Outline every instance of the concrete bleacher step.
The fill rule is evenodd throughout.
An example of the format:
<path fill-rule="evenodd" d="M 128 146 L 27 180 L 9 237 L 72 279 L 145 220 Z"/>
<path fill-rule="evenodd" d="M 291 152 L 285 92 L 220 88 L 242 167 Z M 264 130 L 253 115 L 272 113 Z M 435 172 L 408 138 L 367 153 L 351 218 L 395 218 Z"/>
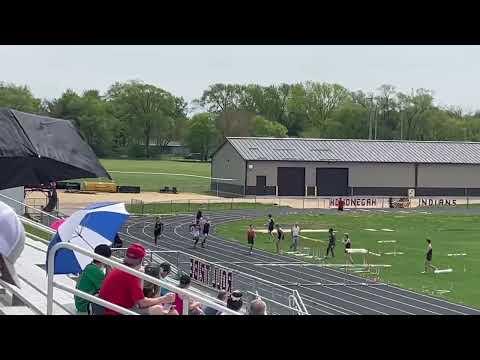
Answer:
<path fill-rule="evenodd" d="M 0 307 L 0 314 L 3 315 L 38 315 L 33 310 L 26 306 L 9 306 L 7 307 Z"/>
<path fill-rule="evenodd" d="M 48 249 L 48 245 L 45 243 L 31 239 L 27 237 L 26 237 L 25 241 L 25 245 L 27 245 L 45 253 L 45 256 Z"/>
<path fill-rule="evenodd" d="M 27 240 L 23 251 L 16 263 L 16 270 L 21 283 L 21 287 L 18 298 L 25 304 L 31 303 L 35 309 L 43 314 L 46 314 L 47 272 L 37 265 L 44 265 L 46 260 L 46 247 L 44 244 L 30 240 Z M 54 287 L 54 314 L 59 314 L 66 315 L 74 313 L 69 306 L 74 303 L 74 295 Z M 64 275 L 55 275 L 55 281 L 70 287 L 75 287 L 75 281 Z M 62 306 L 67 308 L 66 310 Z"/>
<path fill-rule="evenodd" d="M 37 299 L 42 300 L 39 305 L 43 313 L 46 313 L 47 276 L 44 270 L 33 264 L 27 265 L 21 263 L 16 266 L 18 276 L 26 285 L 32 296 L 34 291 L 39 295 L 34 297 Z M 54 314 L 73 314 L 61 307 L 74 303 L 74 299 L 73 294 L 68 293 L 54 287 Z M 55 281 L 71 287 L 75 286 L 72 281 L 65 276 L 59 275 L 61 276 L 55 276 Z"/>

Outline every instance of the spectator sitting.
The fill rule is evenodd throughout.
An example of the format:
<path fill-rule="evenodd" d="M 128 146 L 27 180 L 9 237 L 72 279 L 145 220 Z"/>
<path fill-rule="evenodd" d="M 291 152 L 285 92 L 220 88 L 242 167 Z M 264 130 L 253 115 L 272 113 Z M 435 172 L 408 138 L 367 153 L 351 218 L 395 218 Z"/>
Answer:
<path fill-rule="evenodd" d="M 221 301 L 223 306 L 225 306 L 225 302 L 227 297 L 227 292 L 224 290 L 220 290 L 217 296 L 217 299 Z M 204 312 L 205 312 L 205 315 L 218 315 L 222 312 L 212 307 L 207 307 Z"/>
<path fill-rule="evenodd" d="M 118 232 L 115 236 L 112 246 L 112 248 L 122 248 L 123 246 L 123 242 L 119 236 Z"/>
<path fill-rule="evenodd" d="M 205 315 L 205 314 L 200 307 L 195 307 L 197 308 L 193 308 L 189 313 L 189 315 Z"/>
<path fill-rule="evenodd" d="M 76 288 L 91 295 L 97 295 L 105 278 L 105 274 L 104 271 L 105 265 L 97 260 L 93 260 L 90 264 L 88 264 L 82 272 L 78 280 Z M 78 296 L 74 296 L 75 306 L 78 312 L 83 313 L 87 312 L 88 310 L 89 301 Z M 94 253 L 107 258 L 110 258 L 112 253 L 111 249 L 108 245 L 102 244 L 95 248 Z"/>
<path fill-rule="evenodd" d="M 182 288 L 183 289 L 188 289 L 190 285 L 191 281 L 191 277 L 186 274 L 182 274 L 180 278 L 178 287 Z M 203 312 L 201 309 L 201 304 L 195 301 L 190 301 L 189 306 L 189 310 L 188 314 L 192 316 L 194 312 L 198 315 L 199 311 L 201 311 L 203 316 Z M 187 314 L 183 314 L 183 300 L 182 295 L 178 294 L 176 294 L 175 302 L 175 306 L 179 314 L 181 314 L 185 315 Z"/>
<path fill-rule="evenodd" d="M 171 267 L 169 263 L 168 262 L 164 262 L 160 264 L 160 279 L 164 280 L 171 272 Z M 166 295 L 169 291 L 168 289 L 162 287 L 161 289 L 160 287 L 160 296 L 162 296 Z"/>
<path fill-rule="evenodd" d="M 162 305 L 175 302 L 175 293 L 170 293 L 162 297 L 147 298 L 144 296 L 142 283 L 141 279 L 133 275 L 127 273 L 119 269 L 113 269 L 106 277 L 101 288 L 99 296 L 104 300 L 108 301 L 117 305 L 137 312 L 143 315 L 178 315 L 178 313 L 173 307 L 168 310 Z M 144 258 L 146 254 L 145 248 L 139 244 L 132 244 L 127 249 L 123 264 L 136 270 L 140 270 Z M 104 314 L 109 315 L 117 315 L 115 311 L 105 308 Z"/>
<path fill-rule="evenodd" d="M 227 308 L 239 312 L 243 305 L 243 301 L 242 298 L 243 294 L 238 290 L 236 290 L 232 292 L 228 298 L 227 303 Z M 227 314 L 223 312 L 219 315 L 227 315 Z"/>
<path fill-rule="evenodd" d="M 249 315 L 267 315 L 266 310 L 266 304 L 264 301 L 259 298 L 257 298 L 250 303 L 250 308 Z"/>
<path fill-rule="evenodd" d="M 149 282 L 148 281 L 144 281 L 143 290 L 144 296 L 147 298 L 153 298 L 159 296 L 160 288 L 161 287 L 157 285 Z M 159 268 L 161 267 L 156 264 L 150 264 L 145 267 L 144 272 L 148 275 L 158 279 L 160 276 L 161 269 Z"/>

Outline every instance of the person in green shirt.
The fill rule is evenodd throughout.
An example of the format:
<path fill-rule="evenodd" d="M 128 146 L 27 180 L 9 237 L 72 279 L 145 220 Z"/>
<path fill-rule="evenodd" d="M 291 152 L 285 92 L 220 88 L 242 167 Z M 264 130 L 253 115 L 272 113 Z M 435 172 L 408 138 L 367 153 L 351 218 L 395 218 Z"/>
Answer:
<path fill-rule="evenodd" d="M 104 264 L 95 260 L 89 263 L 82 272 L 76 286 L 77 289 L 92 295 L 94 295 L 99 292 L 105 277 Z M 87 313 L 89 301 L 75 295 L 75 305 L 78 312 Z M 102 244 L 96 247 L 94 251 L 97 254 L 107 258 L 111 258 L 111 249 L 108 245 Z"/>

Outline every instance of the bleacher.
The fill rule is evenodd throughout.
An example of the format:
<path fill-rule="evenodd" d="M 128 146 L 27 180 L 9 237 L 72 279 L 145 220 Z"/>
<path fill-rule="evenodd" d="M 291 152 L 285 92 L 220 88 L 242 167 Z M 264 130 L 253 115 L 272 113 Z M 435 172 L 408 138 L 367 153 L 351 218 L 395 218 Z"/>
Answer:
<path fill-rule="evenodd" d="M 46 244 L 27 237 L 25 243 L 25 248 L 15 264 L 15 268 L 21 284 L 20 289 L 0 281 L 0 286 L 4 291 L 0 293 L 0 313 L 5 315 L 14 314 L 35 315 L 33 314 L 45 315 L 47 303 L 47 275 L 44 269 L 47 248 Z M 73 295 L 59 289 L 54 289 L 54 314 L 59 315 L 68 315 L 76 313 L 74 305 Z M 64 275 L 57 275 L 55 280 L 67 286 L 75 286 L 75 281 Z"/>
<path fill-rule="evenodd" d="M 97 304 L 114 310 L 121 313 L 135 315 L 131 310 L 121 308 L 75 289 L 76 278 L 65 275 L 53 275 L 53 296 L 48 296 L 48 278 L 45 266 L 49 241 L 37 236 L 33 233 L 26 232 L 26 238 L 24 250 L 15 265 L 21 286 L 20 288 L 9 284 L 0 279 L 0 314 L 8 315 L 19 314 L 31 315 L 35 314 L 46 315 L 77 315 L 74 303 L 74 294 Z M 238 313 L 226 308 L 224 303 L 219 302 L 216 298 L 217 292 L 212 288 L 204 287 L 193 282 L 188 289 L 179 289 L 177 272 L 185 272 L 185 269 L 178 269 L 169 261 L 172 267 L 172 276 L 165 279 L 153 278 L 143 273 L 124 266 L 121 253 L 113 254 L 110 259 L 104 258 L 90 251 L 75 246 L 69 243 L 61 243 L 61 247 L 65 247 L 84 254 L 112 267 L 121 269 L 158 286 L 166 288 L 187 298 L 201 303 L 205 307 L 212 307 L 220 311 L 235 315 L 246 314 L 249 302 L 259 296 L 257 292 L 250 289 L 241 289 L 244 294 L 244 306 Z M 44 219 L 37 219 L 31 216 L 19 218 L 23 224 L 53 235 L 56 232 L 47 225 L 59 218 L 55 215 L 49 214 L 25 204 L 19 203 L 35 213 L 40 213 Z M 158 264 L 167 260 L 158 254 L 151 254 L 149 258 Z M 296 307 L 290 307 L 286 305 L 276 303 L 289 313 L 297 313 Z M 276 302 L 263 297 L 269 306 Z M 279 314 L 276 310 L 270 314 Z M 189 303 L 184 301 L 184 305 Z"/>
<path fill-rule="evenodd" d="M 32 234 L 27 234 L 24 250 L 15 265 L 16 270 L 22 287 L 18 288 L 0 280 L 0 314 L 5 315 L 47 315 L 47 273 L 45 269 L 45 264 L 47 252 L 47 246 L 46 242 Z M 53 315 L 79 315 L 75 309 L 73 293 L 56 288 L 54 288 L 53 299 Z M 192 284 L 188 291 L 196 295 L 197 301 L 208 300 L 217 303 L 216 299 L 210 294 L 201 289 L 197 288 Z M 70 288 L 75 288 L 76 284 L 75 279 L 66 275 L 55 275 L 55 282 Z M 177 281 L 172 278 L 166 278 L 167 287 L 177 286 Z M 112 257 L 119 265 L 120 259 Z"/>

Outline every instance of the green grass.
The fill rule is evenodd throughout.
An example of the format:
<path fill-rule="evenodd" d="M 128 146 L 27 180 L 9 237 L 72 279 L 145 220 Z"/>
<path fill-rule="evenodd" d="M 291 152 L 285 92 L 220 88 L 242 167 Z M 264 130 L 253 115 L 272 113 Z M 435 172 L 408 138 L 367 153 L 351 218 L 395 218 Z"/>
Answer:
<path fill-rule="evenodd" d="M 377 253 L 391 252 L 394 248 L 394 244 L 378 244 L 378 240 L 396 240 L 396 252 L 404 252 L 404 255 L 382 255 L 381 257 L 369 256 L 370 263 L 393 265 L 380 273 L 382 281 L 388 281 L 402 287 L 420 292 L 424 292 L 459 303 L 480 307 L 480 288 L 477 283 L 480 278 L 480 243 L 478 239 L 480 232 L 480 216 L 441 214 L 382 214 L 346 213 L 344 214 L 327 214 L 280 216 L 274 220 L 285 228 L 290 228 L 294 222 L 298 222 L 303 229 L 327 229 L 332 226 L 337 232 L 337 245 L 335 251 L 335 259 L 327 261 L 331 263 L 345 263 L 342 239 L 345 232 L 350 234 L 353 248 L 364 248 Z M 246 243 L 246 230 L 249 223 L 253 223 L 257 229 L 265 228 L 266 219 L 257 219 L 252 221 L 241 221 L 220 225 L 216 229 L 217 234 L 230 239 Z M 426 247 L 425 237 L 431 237 L 433 248 L 433 265 L 441 269 L 452 268 L 454 272 L 434 275 L 432 273 L 422 274 Z M 328 238 L 327 233 L 305 233 L 302 235 L 323 241 L 323 242 L 301 239 L 299 247 L 320 248 L 323 256 L 325 252 Z M 257 233 L 256 247 L 273 252 L 274 246 L 266 234 Z M 286 234 L 282 247 L 285 252 L 291 243 L 291 235 Z M 382 231 L 372 232 L 364 230 L 366 228 L 383 229 L 381 228 L 394 229 L 395 233 Z M 455 257 L 448 257 L 447 253 L 467 253 L 467 256 Z M 439 295 L 435 290 L 452 290 L 449 294 Z M 362 258 L 358 255 L 353 255 L 354 261 L 360 263 Z"/>
<path fill-rule="evenodd" d="M 170 160 L 124 160 L 100 159 L 101 164 L 109 171 L 135 172 L 156 173 L 164 173 L 185 174 L 210 177 L 210 163 L 192 161 Z M 175 187 L 182 192 L 190 192 L 203 193 L 209 190 L 210 186 L 210 179 L 194 177 L 165 175 L 131 174 L 110 173 L 114 181 L 119 185 L 140 186 L 142 191 L 153 191 L 157 192 L 166 186 Z M 95 181 L 95 179 L 79 179 L 76 181 Z"/>
<path fill-rule="evenodd" d="M 52 235 L 44 231 L 38 229 L 27 224 L 24 225 L 25 231 L 27 233 L 29 233 L 37 236 L 50 242 Z"/>
<path fill-rule="evenodd" d="M 141 205 L 133 204 L 128 204 L 126 207 L 129 212 L 133 214 L 170 214 L 190 212 L 196 212 L 197 210 L 218 211 L 224 210 L 247 209 L 261 209 L 272 208 L 272 204 L 270 204 L 235 202 L 211 202 L 207 201 L 203 202 L 195 202 L 187 203 L 189 202 L 178 203 L 171 201 L 172 202 L 150 203 Z"/>

